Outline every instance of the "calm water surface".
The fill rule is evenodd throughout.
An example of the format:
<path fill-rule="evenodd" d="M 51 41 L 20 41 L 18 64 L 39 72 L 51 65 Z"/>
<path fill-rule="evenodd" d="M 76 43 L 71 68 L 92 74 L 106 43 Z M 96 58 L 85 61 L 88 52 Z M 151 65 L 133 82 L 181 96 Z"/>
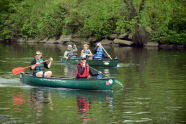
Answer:
<path fill-rule="evenodd" d="M 52 56 L 55 60 L 52 66 L 53 75 L 58 76 L 66 76 L 71 77 L 74 73 L 74 67 L 65 65 L 60 63 L 59 58 L 63 53 L 66 47 L 59 45 L 41 45 L 43 44 L 36 45 L 14 44 L 10 45 L 0 44 L 0 123 L 5 124 L 23 124 L 21 123 L 30 124 L 34 124 L 38 123 L 47 124 L 76 124 L 81 123 L 85 124 L 89 123 L 96 124 L 133 124 L 137 123 L 142 124 L 179 124 L 186 123 L 186 55 L 186 51 L 178 50 L 139 49 L 115 47 L 105 47 L 113 57 L 116 56 L 121 60 L 117 68 L 96 68 L 109 75 L 115 77 L 123 83 L 126 88 L 122 89 L 117 85 L 112 92 L 108 92 L 75 90 L 48 88 L 34 87 L 21 83 L 18 76 L 13 76 L 10 71 L 13 68 L 21 66 L 22 67 L 28 66 L 36 50 L 41 50 L 44 54 L 45 59 Z"/>

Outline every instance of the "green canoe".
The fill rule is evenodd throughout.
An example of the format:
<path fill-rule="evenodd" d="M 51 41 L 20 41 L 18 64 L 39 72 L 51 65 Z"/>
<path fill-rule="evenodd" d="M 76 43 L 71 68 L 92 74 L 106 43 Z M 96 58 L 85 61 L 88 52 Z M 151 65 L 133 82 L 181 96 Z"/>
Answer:
<path fill-rule="evenodd" d="M 113 78 L 95 79 L 96 78 L 88 79 L 78 79 L 78 80 L 74 78 L 61 78 L 57 77 L 47 78 L 42 78 L 34 77 L 30 74 L 26 73 L 21 73 L 20 77 L 22 82 L 32 85 L 39 86 L 53 87 L 60 88 L 66 88 L 77 89 L 94 90 L 112 90 L 115 83 L 115 79 Z"/>
<path fill-rule="evenodd" d="M 94 66 L 109 67 L 116 67 L 119 61 L 118 59 L 114 59 L 110 60 L 104 59 L 106 60 L 102 59 L 104 60 L 87 60 L 87 62 L 90 66 Z M 66 63 L 75 64 L 79 62 L 81 60 L 79 59 L 69 59 L 61 58 L 61 62 Z"/>

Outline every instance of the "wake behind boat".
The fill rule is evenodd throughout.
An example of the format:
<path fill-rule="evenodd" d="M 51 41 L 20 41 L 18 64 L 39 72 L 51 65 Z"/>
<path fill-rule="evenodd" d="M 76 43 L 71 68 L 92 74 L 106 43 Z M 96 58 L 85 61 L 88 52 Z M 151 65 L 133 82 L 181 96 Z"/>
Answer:
<path fill-rule="evenodd" d="M 76 89 L 93 90 L 112 90 L 114 86 L 115 82 L 115 80 L 114 78 L 110 78 L 96 79 L 95 78 L 85 79 L 67 78 L 56 77 L 46 78 L 42 78 L 36 77 L 31 74 L 27 73 L 21 73 L 20 77 L 22 82 L 24 82 L 24 83 L 36 86 L 52 87 L 59 88 L 67 88 Z"/>

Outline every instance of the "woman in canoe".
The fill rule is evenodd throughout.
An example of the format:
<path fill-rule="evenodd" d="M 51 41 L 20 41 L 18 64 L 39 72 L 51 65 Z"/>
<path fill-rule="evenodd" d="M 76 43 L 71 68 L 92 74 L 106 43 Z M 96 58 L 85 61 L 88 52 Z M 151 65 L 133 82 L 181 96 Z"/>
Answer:
<path fill-rule="evenodd" d="M 94 57 L 92 58 L 100 60 L 104 58 L 108 58 L 110 56 L 105 55 L 103 48 L 101 44 L 102 43 L 97 43 L 96 47 L 94 51 Z"/>
<path fill-rule="evenodd" d="M 78 50 L 75 44 L 72 48 L 72 45 L 68 45 L 67 48 L 67 49 L 64 53 L 64 58 L 67 59 L 73 59 L 77 58 L 77 54 L 78 56 L 77 52 Z"/>
<path fill-rule="evenodd" d="M 91 58 L 93 55 L 89 48 L 89 45 L 88 44 L 84 44 L 83 46 L 83 50 L 81 52 L 81 56 L 82 58 L 91 59 Z"/>
<path fill-rule="evenodd" d="M 76 78 L 79 79 L 87 79 L 90 75 L 93 76 L 97 76 L 97 78 L 103 77 L 102 76 L 102 72 L 98 72 L 97 74 L 93 74 L 91 70 L 90 69 L 89 65 L 86 61 L 86 58 L 82 58 L 82 59 L 78 64 L 77 62 L 76 69 Z"/>
<path fill-rule="evenodd" d="M 46 62 L 45 62 L 41 64 L 35 66 L 31 66 L 31 70 L 33 70 L 33 76 L 46 78 L 50 78 L 52 74 L 52 72 L 50 71 L 46 71 L 45 73 L 44 68 L 49 69 L 51 66 L 53 59 L 54 58 L 50 58 L 49 61 L 48 65 Z M 42 53 L 40 51 L 36 51 L 36 54 L 34 59 L 32 60 L 31 65 L 35 65 L 34 64 L 43 62 L 44 60 L 42 57 Z"/>

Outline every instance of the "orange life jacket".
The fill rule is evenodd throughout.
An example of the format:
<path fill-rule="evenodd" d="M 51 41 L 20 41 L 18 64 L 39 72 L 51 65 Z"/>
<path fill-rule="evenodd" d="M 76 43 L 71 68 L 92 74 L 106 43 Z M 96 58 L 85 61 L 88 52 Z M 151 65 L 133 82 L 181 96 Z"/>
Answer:
<path fill-rule="evenodd" d="M 86 63 L 85 65 L 81 62 L 77 64 L 76 67 L 76 76 L 81 78 L 85 78 L 89 77 L 89 73 L 90 69 L 88 64 Z M 79 65 L 83 68 L 85 68 L 85 69 L 83 73 L 84 74 L 80 74 L 77 67 Z M 85 66 L 86 66 L 87 67 L 85 67 Z"/>

